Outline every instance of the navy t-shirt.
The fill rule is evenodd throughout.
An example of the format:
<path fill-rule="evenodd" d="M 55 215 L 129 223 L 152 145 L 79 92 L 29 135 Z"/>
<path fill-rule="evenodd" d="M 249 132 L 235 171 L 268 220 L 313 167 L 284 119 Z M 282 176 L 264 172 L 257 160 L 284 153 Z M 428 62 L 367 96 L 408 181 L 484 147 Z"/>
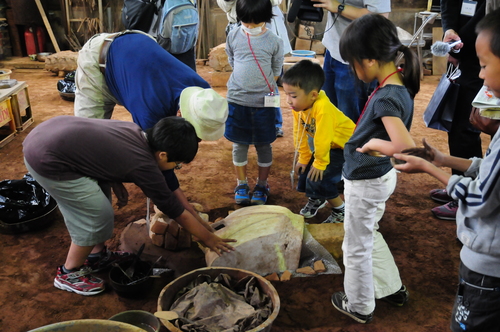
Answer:
<path fill-rule="evenodd" d="M 390 139 L 381 118 L 387 116 L 400 118 L 408 130 L 410 130 L 413 115 L 414 103 L 409 94 L 405 86 L 389 84 L 381 88 L 374 94 L 349 141 L 345 144 L 344 151 L 345 162 L 343 170 L 343 175 L 346 179 L 351 180 L 373 179 L 383 176 L 393 168 L 389 157 L 378 157 L 363 153 L 357 152 L 356 148 L 361 147 L 373 138 L 389 141 Z"/>

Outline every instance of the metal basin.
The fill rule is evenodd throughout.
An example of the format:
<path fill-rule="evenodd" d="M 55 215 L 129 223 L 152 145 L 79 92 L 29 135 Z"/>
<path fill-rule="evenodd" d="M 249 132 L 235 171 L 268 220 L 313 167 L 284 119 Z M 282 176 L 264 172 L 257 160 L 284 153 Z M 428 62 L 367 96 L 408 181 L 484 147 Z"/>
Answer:
<path fill-rule="evenodd" d="M 53 53 L 47 52 L 43 52 L 41 53 L 37 53 L 36 56 L 37 61 L 44 62 L 45 62 L 46 58 Z"/>
<path fill-rule="evenodd" d="M 100 332 L 144 332 L 144 330 L 140 328 L 133 325 L 121 322 L 107 320 L 91 319 L 86 319 L 82 320 L 76 320 L 61 322 L 44 326 L 27 332 L 81 332 L 85 331 Z"/>

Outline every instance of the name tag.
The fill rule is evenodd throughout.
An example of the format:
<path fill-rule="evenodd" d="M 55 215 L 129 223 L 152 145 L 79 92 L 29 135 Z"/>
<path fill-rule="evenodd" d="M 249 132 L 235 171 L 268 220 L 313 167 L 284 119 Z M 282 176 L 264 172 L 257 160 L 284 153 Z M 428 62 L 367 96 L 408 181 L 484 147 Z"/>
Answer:
<path fill-rule="evenodd" d="M 276 94 L 269 94 L 265 96 L 265 100 L 264 105 L 266 107 L 280 107 L 280 96 Z"/>
<path fill-rule="evenodd" d="M 461 15 L 470 16 L 470 17 L 474 16 L 476 10 L 477 2 L 477 1 L 464 0 L 462 4 L 461 11 Z"/>

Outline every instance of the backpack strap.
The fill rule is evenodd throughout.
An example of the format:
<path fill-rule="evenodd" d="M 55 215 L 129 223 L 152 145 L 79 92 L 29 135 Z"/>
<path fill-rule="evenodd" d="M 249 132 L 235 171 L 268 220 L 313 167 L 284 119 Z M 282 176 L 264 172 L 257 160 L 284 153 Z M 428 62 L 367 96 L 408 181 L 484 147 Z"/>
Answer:
<path fill-rule="evenodd" d="M 105 73 L 106 61 L 109 48 L 114 39 L 120 34 L 118 33 L 114 33 L 116 34 L 112 34 L 105 38 L 101 46 L 99 54 L 99 61 L 98 59 L 100 70 L 104 76 Z"/>
<path fill-rule="evenodd" d="M 132 33 L 139 33 L 145 35 L 154 40 L 154 38 L 148 34 L 142 31 L 138 30 L 125 30 L 118 33 L 112 34 L 106 37 L 103 42 L 100 49 L 98 61 L 99 66 L 102 74 L 105 75 L 105 72 L 107 57 L 108 52 L 112 42 L 118 37 L 125 34 Z"/>

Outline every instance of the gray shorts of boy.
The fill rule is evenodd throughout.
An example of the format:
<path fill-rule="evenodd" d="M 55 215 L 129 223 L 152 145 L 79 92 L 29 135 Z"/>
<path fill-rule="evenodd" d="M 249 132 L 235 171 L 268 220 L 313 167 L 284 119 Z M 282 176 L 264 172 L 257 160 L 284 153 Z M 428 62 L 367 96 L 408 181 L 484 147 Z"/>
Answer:
<path fill-rule="evenodd" d="M 28 170 L 35 179 L 56 201 L 59 209 L 64 218 L 65 223 L 73 243 L 80 246 L 92 246 L 106 241 L 112 236 L 114 225 L 114 211 L 111 202 L 111 189 L 109 185 L 105 184 L 99 184 L 97 180 L 87 177 L 83 177 L 73 180 L 60 181 L 52 180 L 42 176 L 35 172 L 25 160 L 25 164 Z"/>

